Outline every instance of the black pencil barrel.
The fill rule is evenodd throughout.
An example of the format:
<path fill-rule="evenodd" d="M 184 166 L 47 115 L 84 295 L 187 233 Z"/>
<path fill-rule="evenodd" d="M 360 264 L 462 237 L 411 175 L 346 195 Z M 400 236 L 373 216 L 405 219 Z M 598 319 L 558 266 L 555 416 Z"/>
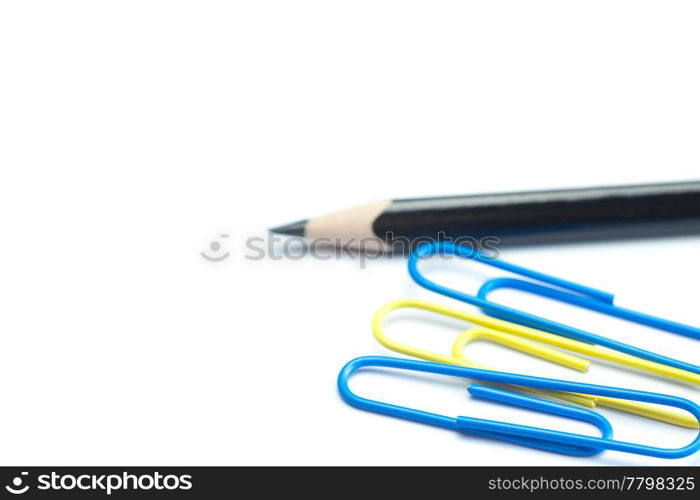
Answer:
<path fill-rule="evenodd" d="M 661 184 L 625 186 L 444 197 L 440 198 L 395 200 L 373 223 L 375 235 L 388 240 L 401 237 L 413 240 L 418 238 L 465 237 L 481 238 L 490 236 L 499 238 L 504 243 L 520 244 L 580 240 L 614 239 L 682 234 L 700 234 L 700 181 Z"/>

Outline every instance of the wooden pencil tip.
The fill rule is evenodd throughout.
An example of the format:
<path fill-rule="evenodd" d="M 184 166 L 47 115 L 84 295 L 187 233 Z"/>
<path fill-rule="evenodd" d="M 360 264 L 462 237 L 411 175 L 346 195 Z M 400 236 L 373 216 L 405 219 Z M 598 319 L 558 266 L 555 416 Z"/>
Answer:
<path fill-rule="evenodd" d="M 298 236 L 302 237 L 305 235 L 305 231 L 307 220 L 302 220 L 289 224 L 269 229 L 270 232 L 291 236 Z"/>

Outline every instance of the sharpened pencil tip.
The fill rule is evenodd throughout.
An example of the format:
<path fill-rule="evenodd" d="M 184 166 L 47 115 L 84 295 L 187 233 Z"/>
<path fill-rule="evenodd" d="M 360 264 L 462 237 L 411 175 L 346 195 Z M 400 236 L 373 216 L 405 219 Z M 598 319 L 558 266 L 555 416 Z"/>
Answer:
<path fill-rule="evenodd" d="M 296 222 L 289 224 L 269 229 L 269 231 L 274 233 L 292 236 L 298 236 L 303 237 L 305 234 L 305 227 L 308 220 L 301 220 Z"/>

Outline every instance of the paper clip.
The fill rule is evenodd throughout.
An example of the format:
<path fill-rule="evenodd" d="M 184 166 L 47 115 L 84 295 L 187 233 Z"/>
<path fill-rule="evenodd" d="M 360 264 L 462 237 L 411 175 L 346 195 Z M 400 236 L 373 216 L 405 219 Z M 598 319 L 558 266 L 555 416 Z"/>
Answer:
<path fill-rule="evenodd" d="M 464 347 L 471 342 L 478 339 L 491 341 L 510 348 L 583 372 L 587 371 L 589 362 L 581 358 L 573 357 L 574 362 L 566 357 L 566 353 L 545 347 L 513 335 L 485 328 L 477 327 L 465 331 L 457 337 L 453 345 L 452 356 L 465 362 L 465 366 L 474 366 L 478 368 L 478 364 L 471 361 L 464 356 L 463 351 Z M 545 395 L 559 399 L 591 407 L 599 406 L 611 408 L 683 427 L 696 429 L 700 428 L 700 423 L 691 416 L 683 415 L 640 403 L 612 398 L 587 396 L 580 394 L 545 392 Z M 541 338 L 540 342 L 550 343 Z M 543 332 L 544 335 L 552 335 Z M 588 345 L 582 343 L 583 347 Z"/>
<path fill-rule="evenodd" d="M 662 458 L 681 458 L 695 453 L 700 447 L 700 432 L 690 444 L 680 448 L 662 448 L 611 439 L 612 429 L 608 421 L 600 415 L 592 411 L 476 384 L 469 385 L 469 393 L 475 397 L 536 410 L 588 422 L 601 429 L 601 437 L 590 436 L 504 422 L 462 416 L 451 417 L 364 398 L 353 393 L 348 386 L 348 379 L 358 369 L 366 367 L 384 367 L 439 374 L 548 390 L 567 391 L 673 406 L 688 411 L 700 419 L 700 406 L 686 399 L 668 395 L 603 386 L 571 382 L 430 362 L 379 356 L 369 356 L 353 359 L 343 367 L 338 376 L 338 388 L 342 398 L 351 405 L 364 410 L 454 430 L 488 437 L 535 448 L 569 455 L 588 456 L 607 449 Z"/>
<path fill-rule="evenodd" d="M 598 347 L 571 339 L 555 335 L 481 314 L 460 310 L 417 299 L 399 299 L 386 304 L 375 313 L 372 323 L 373 334 L 380 343 L 391 350 L 422 359 L 437 362 L 483 369 L 491 368 L 467 360 L 461 352 L 463 347 L 475 337 L 475 333 L 518 350 L 584 373 L 591 363 L 587 360 L 530 341 L 535 341 L 620 365 L 641 369 L 676 380 L 686 381 L 693 380 L 698 383 L 700 376 L 680 370 Z M 451 355 L 443 354 L 400 343 L 387 336 L 383 325 L 386 318 L 391 312 L 402 308 L 414 308 L 428 311 L 481 326 L 483 328 L 467 330 L 458 336 Z M 647 404 L 601 397 L 592 397 L 579 394 L 549 392 L 544 395 L 592 408 L 598 405 L 616 409 L 621 411 L 688 428 L 700 428 L 698 420 L 688 415 L 681 414 Z"/>
<path fill-rule="evenodd" d="M 423 243 L 410 256 L 408 266 L 411 277 L 420 285 L 435 292 L 475 305 L 491 316 L 559 335 L 602 346 L 634 356 L 696 374 L 700 374 L 700 366 L 671 358 L 618 341 L 556 322 L 490 301 L 487 296 L 491 291 L 501 288 L 512 288 L 553 299 L 641 324 L 692 338 L 700 339 L 700 329 L 613 305 L 614 295 L 502 261 L 487 257 L 477 251 L 467 247 L 444 242 Z M 527 277 L 550 286 L 512 278 L 497 278 L 485 282 L 479 290 L 476 297 L 438 284 L 424 277 L 418 270 L 418 261 L 433 255 L 452 255 L 477 261 L 481 263 Z"/>

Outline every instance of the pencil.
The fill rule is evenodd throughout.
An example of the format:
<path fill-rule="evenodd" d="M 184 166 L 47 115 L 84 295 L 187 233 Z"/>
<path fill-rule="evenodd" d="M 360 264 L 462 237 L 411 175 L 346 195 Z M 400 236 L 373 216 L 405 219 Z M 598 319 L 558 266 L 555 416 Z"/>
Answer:
<path fill-rule="evenodd" d="M 700 234 L 700 181 L 670 183 L 488 194 L 386 200 L 374 202 L 269 229 L 275 233 L 312 239 L 324 239 L 331 244 L 360 248 L 359 242 L 372 239 L 379 240 L 386 250 L 392 250 L 398 240 L 402 244 L 430 239 L 470 237 L 477 240 L 490 237 L 503 244 L 532 244 Z"/>

